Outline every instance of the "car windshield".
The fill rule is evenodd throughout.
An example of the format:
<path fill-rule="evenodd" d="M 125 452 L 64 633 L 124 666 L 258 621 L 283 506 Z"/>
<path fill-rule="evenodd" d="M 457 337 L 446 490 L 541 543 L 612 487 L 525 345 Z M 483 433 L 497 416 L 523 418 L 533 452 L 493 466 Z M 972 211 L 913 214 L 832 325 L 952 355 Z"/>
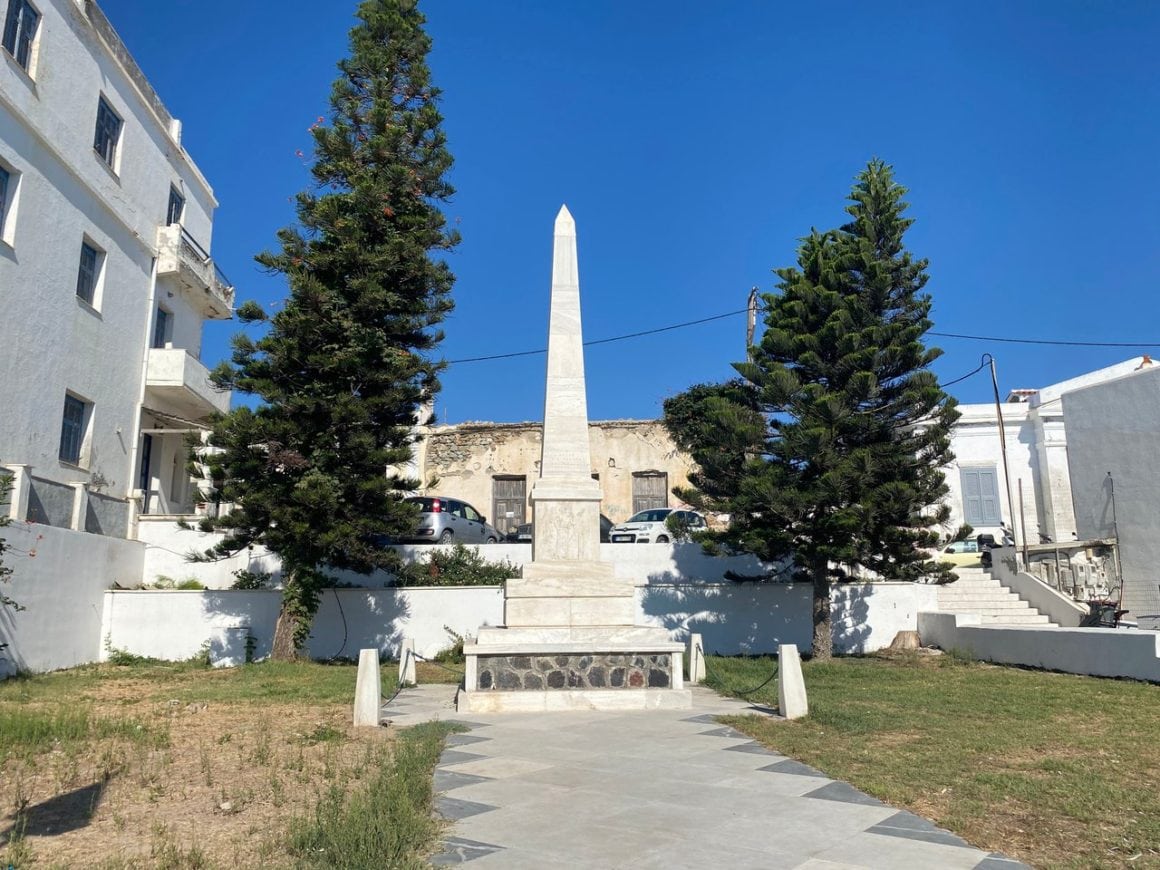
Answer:
<path fill-rule="evenodd" d="M 663 522 L 673 510 L 672 509 L 652 509 L 639 512 L 631 517 L 627 522 L 636 523 Z"/>

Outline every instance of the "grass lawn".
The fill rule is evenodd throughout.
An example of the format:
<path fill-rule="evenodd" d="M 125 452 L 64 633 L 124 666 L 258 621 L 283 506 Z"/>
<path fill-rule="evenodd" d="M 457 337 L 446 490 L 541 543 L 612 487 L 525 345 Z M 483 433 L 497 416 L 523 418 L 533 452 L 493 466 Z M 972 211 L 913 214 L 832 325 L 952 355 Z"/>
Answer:
<path fill-rule="evenodd" d="M 803 664 L 811 715 L 793 723 L 746 715 L 725 720 L 775 750 L 816 767 L 891 804 L 922 814 L 981 848 L 997 851 L 1043 867 L 1160 867 L 1160 685 L 1025 670 L 911 653 L 895 656 L 856 657 Z M 776 669 L 775 659 L 710 657 L 707 683 L 726 695 L 755 688 Z M 750 698 L 776 707 L 776 680 Z"/>
<path fill-rule="evenodd" d="M 431 774 L 450 726 L 435 723 L 410 729 L 353 729 L 351 722 L 356 666 L 266 662 L 232 669 L 208 669 L 185 663 L 139 662 L 127 665 L 104 665 L 0 682 L 0 866 L 127 868 L 298 867 L 420 867 L 438 840 L 440 823 L 431 816 Z M 420 662 L 419 682 L 456 680 L 448 671 Z M 384 698 L 393 693 L 397 672 L 393 666 L 383 666 Z"/>

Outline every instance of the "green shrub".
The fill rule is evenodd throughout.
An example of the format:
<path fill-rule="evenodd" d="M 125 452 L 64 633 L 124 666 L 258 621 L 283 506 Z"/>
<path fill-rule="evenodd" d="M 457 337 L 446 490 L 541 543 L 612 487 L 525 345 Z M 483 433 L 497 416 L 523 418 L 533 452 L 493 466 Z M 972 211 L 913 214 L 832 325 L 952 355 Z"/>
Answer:
<path fill-rule="evenodd" d="M 253 590 L 266 588 L 271 578 L 271 574 L 267 572 L 253 571 L 246 569 L 240 569 L 233 572 L 235 580 L 231 588 L 235 590 Z"/>
<path fill-rule="evenodd" d="M 428 559 L 404 564 L 396 573 L 396 585 L 404 587 L 413 586 L 455 586 L 500 585 L 507 579 L 519 576 L 519 568 L 506 559 L 497 563 L 487 561 L 476 549 L 470 549 L 462 544 L 457 544 L 450 550 L 432 550 Z"/>

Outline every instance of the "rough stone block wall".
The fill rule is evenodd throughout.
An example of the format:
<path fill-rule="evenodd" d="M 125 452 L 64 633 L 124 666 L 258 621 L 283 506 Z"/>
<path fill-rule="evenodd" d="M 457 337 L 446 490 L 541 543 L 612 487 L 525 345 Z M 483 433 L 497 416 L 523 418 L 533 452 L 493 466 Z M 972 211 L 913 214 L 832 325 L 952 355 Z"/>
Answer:
<path fill-rule="evenodd" d="M 599 689 L 625 689 L 670 688 L 672 681 L 671 656 L 663 654 L 601 653 L 542 656 L 478 656 L 477 690 L 491 691 Z"/>

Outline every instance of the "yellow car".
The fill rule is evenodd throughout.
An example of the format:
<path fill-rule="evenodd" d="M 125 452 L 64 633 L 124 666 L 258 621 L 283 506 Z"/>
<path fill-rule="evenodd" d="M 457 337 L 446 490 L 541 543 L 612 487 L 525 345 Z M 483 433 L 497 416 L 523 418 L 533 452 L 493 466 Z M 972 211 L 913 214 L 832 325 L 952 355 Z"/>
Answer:
<path fill-rule="evenodd" d="M 976 540 L 964 540 L 949 544 L 938 556 L 938 561 L 960 567 L 975 566 L 981 566 L 980 551 Z"/>

